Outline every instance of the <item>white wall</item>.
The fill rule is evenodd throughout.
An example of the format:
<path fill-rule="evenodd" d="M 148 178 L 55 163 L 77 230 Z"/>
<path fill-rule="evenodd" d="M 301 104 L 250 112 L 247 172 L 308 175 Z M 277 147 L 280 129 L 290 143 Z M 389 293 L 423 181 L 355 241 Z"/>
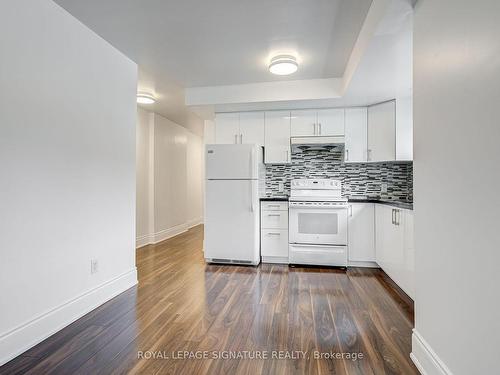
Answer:
<path fill-rule="evenodd" d="M 135 171 L 136 65 L 54 3 L 47 0 L 2 1 L 0 12 L 0 139 L 0 259 L 0 364 L 17 355 L 110 298 L 136 283 L 134 240 L 135 226 Z M 90 274 L 91 258 L 99 260 L 98 273 Z"/>
<path fill-rule="evenodd" d="M 500 140 L 499 106 L 500 100 L 500 24 L 498 20 L 500 4 L 497 0 L 452 0 L 430 1 L 423 0 L 416 4 L 414 42 L 414 174 L 416 265 L 416 329 L 413 342 L 413 354 L 429 375 L 448 373 L 459 375 L 498 373 L 498 339 L 500 335 L 500 302 L 498 289 L 500 282 L 498 267 L 500 263 L 500 194 L 500 153 L 498 147 Z"/>
<path fill-rule="evenodd" d="M 190 227 L 202 223 L 203 211 L 203 166 L 202 157 L 203 143 L 202 138 L 192 133 L 185 128 L 157 114 L 138 108 L 137 169 L 137 195 L 137 247 L 150 243 L 156 243 L 185 231 Z"/>

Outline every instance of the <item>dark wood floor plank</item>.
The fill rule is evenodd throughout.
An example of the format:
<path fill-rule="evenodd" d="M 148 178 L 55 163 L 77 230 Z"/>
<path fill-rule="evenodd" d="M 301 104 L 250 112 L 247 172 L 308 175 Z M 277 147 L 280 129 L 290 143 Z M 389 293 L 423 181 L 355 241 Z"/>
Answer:
<path fill-rule="evenodd" d="M 418 374 L 409 358 L 413 312 L 413 303 L 382 271 L 375 269 L 290 268 L 284 265 L 266 264 L 252 267 L 205 264 L 202 251 L 203 226 L 198 226 L 183 234 L 156 245 L 147 246 L 137 251 L 137 263 L 139 284 L 99 307 L 51 337 L 0 368 L 0 374 L 128 374 L 345 374 L 349 375 L 382 374 Z M 188 359 L 142 358 L 138 352 L 162 353 L 170 356 L 175 352 L 184 350 L 190 352 L 239 351 L 267 353 L 268 359 Z M 316 352 L 363 353 L 366 358 L 357 361 L 325 359 L 316 360 L 312 355 Z M 303 357 L 278 359 L 270 356 L 280 350 L 286 353 L 305 352 Z"/>

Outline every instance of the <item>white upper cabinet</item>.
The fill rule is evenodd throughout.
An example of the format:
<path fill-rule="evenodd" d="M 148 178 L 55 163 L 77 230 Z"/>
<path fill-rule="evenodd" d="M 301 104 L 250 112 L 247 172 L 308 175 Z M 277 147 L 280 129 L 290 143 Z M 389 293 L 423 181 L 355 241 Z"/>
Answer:
<path fill-rule="evenodd" d="M 337 108 L 333 109 L 321 109 L 317 111 L 317 125 L 316 129 L 317 133 L 316 135 L 323 136 L 343 136 L 345 133 L 345 112 L 344 108 Z"/>
<path fill-rule="evenodd" d="M 271 111 L 265 113 L 265 163 L 272 164 L 283 164 L 291 162 L 290 141 L 290 112 L 286 111 Z"/>
<path fill-rule="evenodd" d="M 215 142 L 218 144 L 232 144 L 239 143 L 239 113 L 220 113 L 216 115 L 215 122 Z"/>
<path fill-rule="evenodd" d="M 344 158 L 345 162 L 367 162 L 367 107 L 360 107 L 358 108 L 345 108 L 345 145 Z"/>
<path fill-rule="evenodd" d="M 407 97 L 401 97 L 396 99 L 396 160 L 407 161 L 413 160 L 413 99 L 411 95 Z"/>
<path fill-rule="evenodd" d="M 239 119 L 239 143 L 246 144 L 256 144 L 264 146 L 264 136 L 265 132 L 264 129 L 265 125 L 264 120 L 264 112 L 241 112 Z"/>
<path fill-rule="evenodd" d="M 317 110 L 298 110 L 291 112 L 291 137 L 313 136 L 317 135 Z"/>
<path fill-rule="evenodd" d="M 368 161 L 392 161 L 396 160 L 396 126 L 395 105 L 395 101 L 391 101 L 369 106 L 368 109 Z"/>

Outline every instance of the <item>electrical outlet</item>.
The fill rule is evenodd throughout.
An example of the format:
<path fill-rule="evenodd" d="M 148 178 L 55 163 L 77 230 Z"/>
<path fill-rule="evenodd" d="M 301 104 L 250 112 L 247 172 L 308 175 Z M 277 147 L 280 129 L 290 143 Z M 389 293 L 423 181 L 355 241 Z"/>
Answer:
<path fill-rule="evenodd" d="M 388 188 L 388 184 L 386 183 L 382 183 L 381 186 L 381 193 L 387 193 Z"/>
<path fill-rule="evenodd" d="M 98 272 L 98 260 L 96 259 L 91 259 L 91 274 L 94 274 Z"/>
<path fill-rule="evenodd" d="M 284 191 L 284 184 L 283 182 L 279 182 L 278 185 L 278 191 L 281 193 L 285 192 Z"/>

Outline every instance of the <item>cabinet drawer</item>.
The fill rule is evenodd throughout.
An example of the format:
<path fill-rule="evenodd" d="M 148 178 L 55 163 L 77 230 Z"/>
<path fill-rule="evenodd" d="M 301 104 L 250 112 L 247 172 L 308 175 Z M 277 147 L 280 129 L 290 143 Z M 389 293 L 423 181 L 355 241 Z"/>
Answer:
<path fill-rule="evenodd" d="M 261 216 L 261 228 L 268 229 L 288 229 L 288 211 L 262 211 Z"/>
<path fill-rule="evenodd" d="M 288 209 L 288 202 L 286 201 L 265 201 L 261 202 L 261 207 L 263 211 L 287 211 Z"/>
<path fill-rule="evenodd" d="M 284 229 L 275 230 L 269 229 L 261 229 L 261 255 L 264 257 L 275 257 L 288 258 L 288 230 Z"/>

